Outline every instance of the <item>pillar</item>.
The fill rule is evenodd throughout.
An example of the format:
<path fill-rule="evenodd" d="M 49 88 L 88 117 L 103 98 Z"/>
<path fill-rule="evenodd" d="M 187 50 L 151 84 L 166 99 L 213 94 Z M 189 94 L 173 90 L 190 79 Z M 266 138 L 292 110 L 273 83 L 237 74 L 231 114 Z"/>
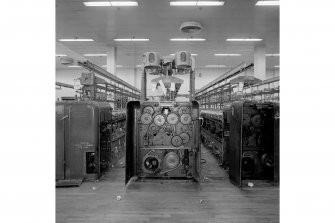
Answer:
<path fill-rule="evenodd" d="M 112 74 L 116 76 L 117 76 L 116 71 L 116 65 L 117 59 L 116 61 L 117 55 L 117 50 L 116 46 L 109 46 L 107 52 L 107 71 Z"/>
<path fill-rule="evenodd" d="M 266 78 L 266 58 L 265 56 L 266 48 L 264 43 L 259 43 L 261 44 L 256 44 L 254 48 L 254 77 L 255 77 L 261 80 L 265 80 Z"/>

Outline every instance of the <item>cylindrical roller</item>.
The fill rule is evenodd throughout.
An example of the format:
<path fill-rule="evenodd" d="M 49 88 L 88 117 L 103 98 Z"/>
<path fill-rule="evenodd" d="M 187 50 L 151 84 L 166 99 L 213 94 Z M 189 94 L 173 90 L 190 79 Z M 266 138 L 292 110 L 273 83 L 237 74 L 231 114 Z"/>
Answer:
<path fill-rule="evenodd" d="M 141 119 L 141 123 L 144 124 L 148 124 L 152 122 L 152 116 L 150 114 L 146 113 L 144 113 L 143 115 L 142 113 Z"/>
<path fill-rule="evenodd" d="M 167 117 L 167 122 L 172 125 L 176 124 L 178 121 L 178 115 L 177 115 L 174 113 L 170 113 Z"/>
<path fill-rule="evenodd" d="M 155 112 L 154 111 L 153 107 L 149 106 L 147 106 L 143 108 L 143 113 L 147 113 L 151 115 Z"/>
<path fill-rule="evenodd" d="M 173 138 L 172 136 L 171 143 L 172 145 L 176 147 L 178 147 L 182 145 L 183 141 L 181 137 L 179 136 L 174 136 Z"/>
<path fill-rule="evenodd" d="M 165 117 L 162 115 L 156 115 L 154 118 L 154 123 L 158 126 L 162 126 L 165 122 Z"/>
<path fill-rule="evenodd" d="M 175 168 L 179 165 L 180 161 L 179 155 L 174 152 L 170 152 L 166 154 L 165 157 L 164 161 L 167 168 L 171 169 Z"/>
<path fill-rule="evenodd" d="M 190 115 L 188 114 L 185 114 L 181 115 L 181 122 L 186 125 L 191 123 L 192 119 Z"/>
<path fill-rule="evenodd" d="M 183 143 L 188 143 L 190 139 L 190 138 L 189 134 L 184 132 L 185 133 L 181 133 L 180 135 L 181 139 L 182 137 Z"/>

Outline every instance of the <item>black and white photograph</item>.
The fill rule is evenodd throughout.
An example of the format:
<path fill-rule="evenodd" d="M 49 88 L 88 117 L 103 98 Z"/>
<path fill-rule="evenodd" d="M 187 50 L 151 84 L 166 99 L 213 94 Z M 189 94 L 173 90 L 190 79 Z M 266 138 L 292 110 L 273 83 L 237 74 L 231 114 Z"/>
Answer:
<path fill-rule="evenodd" d="M 332 30 L 335 25 L 334 8 L 316 1 L 261 0 L 37 0 L 32 2 L 26 1 L 4 2 L 0 23 L 3 31 L 0 36 L 2 69 L 2 99 L 0 128 L 3 135 L 0 190 L 3 209 L 0 215 L 1 222 L 110 223 L 232 223 L 335 222 L 333 211 L 334 198 L 333 161 L 334 153 L 332 143 L 334 121 L 332 115 L 335 111 L 332 70 L 335 34 Z"/>
<path fill-rule="evenodd" d="M 249 222 L 262 223 L 279 222 L 279 142 L 280 102 L 279 1 L 251 1 L 247 0 L 221 1 L 159 1 L 155 0 L 91 2 L 56 0 L 56 191 L 56 222 Z"/>

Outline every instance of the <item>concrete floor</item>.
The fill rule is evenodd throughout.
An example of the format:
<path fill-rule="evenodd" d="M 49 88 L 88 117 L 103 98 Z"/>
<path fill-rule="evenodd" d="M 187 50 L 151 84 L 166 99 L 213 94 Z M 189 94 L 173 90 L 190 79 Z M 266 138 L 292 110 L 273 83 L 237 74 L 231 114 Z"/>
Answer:
<path fill-rule="evenodd" d="M 124 182 L 124 166 L 123 161 L 99 180 L 94 182 L 84 182 L 80 187 L 56 188 L 56 222 L 61 223 L 70 222 L 75 223 L 110 222 L 164 222 L 168 223 L 179 222 L 244 222 L 266 223 L 279 222 L 279 188 L 260 182 L 254 182 L 255 187 L 240 189 L 230 183 L 227 173 L 219 166 L 213 156 L 206 148 L 202 147 L 202 156 L 207 162 L 202 165 L 202 179 L 200 183 L 182 180 L 177 182 L 168 180 L 145 180 L 145 182 L 131 182 L 126 188 Z M 117 201 L 117 196 L 121 196 L 121 200 Z"/>

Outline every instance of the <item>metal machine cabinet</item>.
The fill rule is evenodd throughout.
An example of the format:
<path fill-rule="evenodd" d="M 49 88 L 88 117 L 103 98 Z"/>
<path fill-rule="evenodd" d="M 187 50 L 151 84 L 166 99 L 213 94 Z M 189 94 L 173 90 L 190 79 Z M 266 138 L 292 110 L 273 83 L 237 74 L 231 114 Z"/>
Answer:
<path fill-rule="evenodd" d="M 230 133 L 229 162 L 229 176 L 232 183 L 238 186 L 242 186 L 242 180 L 267 180 L 278 184 L 279 164 L 279 120 L 275 117 L 279 116 L 279 106 L 271 102 L 258 103 L 249 101 L 239 101 L 232 103 L 231 109 Z"/>
<path fill-rule="evenodd" d="M 127 130 L 126 139 L 126 183 L 134 176 L 149 178 L 149 177 L 160 178 L 164 177 L 179 178 L 187 178 L 198 179 L 200 170 L 200 138 L 199 107 L 197 101 L 187 102 L 175 102 L 171 101 L 163 102 L 141 102 L 133 101 L 128 103 L 127 108 L 127 122 L 126 126 Z"/>
<path fill-rule="evenodd" d="M 70 102 L 57 102 L 56 105 L 56 181 L 67 180 L 78 180 L 86 178 L 97 178 L 101 172 L 101 160 L 100 160 L 102 153 L 110 150 L 110 137 L 108 125 L 112 118 L 110 103 L 86 101 L 72 101 Z"/>

